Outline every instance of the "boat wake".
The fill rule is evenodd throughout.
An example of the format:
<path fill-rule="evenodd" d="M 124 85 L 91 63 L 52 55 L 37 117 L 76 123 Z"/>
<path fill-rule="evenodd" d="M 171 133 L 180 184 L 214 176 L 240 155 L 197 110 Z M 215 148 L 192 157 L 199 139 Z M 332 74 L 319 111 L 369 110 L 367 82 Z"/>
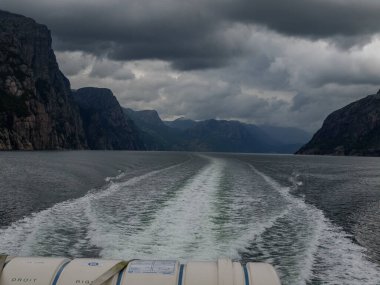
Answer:
<path fill-rule="evenodd" d="M 142 175 L 134 177 L 122 182 L 116 182 L 116 178 L 118 179 L 122 178 L 124 174 L 120 174 L 109 181 L 103 189 L 97 192 L 91 191 L 86 195 L 80 198 L 59 203 L 48 209 L 35 213 L 16 222 L 7 228 L 0 230 L 0 252 L 5 252 L 10 255 L 17 255 L 26 256 L 30 255 L 49 256 L 53 255 L 72 256 L 93 256 L 100 250 L 93 246 L 89 245 L 88 232 L 88 228 L 91 223 L 91 215 L 89 215 L 89 209 L 95 201 L 106 199 L 119 191 L 123 191 L 125 188 L 134 186 L 140 182 L 173 170 L 182 166 L 187 162 L 185 162 L 160 169 L 151 171 Z"/>
<path fill-rule="evenodd" d="M 0 230 L 0 251 L 13 255 L 23 255 L 85 257 L 121 258 L 125 259 L 142 258 L 168 258 L 213 260 L 221 256 L 248 261 L 263 261 L 271 263 L 275 266 L 284 284 L 377 284 L 380 279 L 380 270 L 366 258 L 365 249 L 354 243 L 351 237 L 325 217 L 324 213 L 316 207 L 307 203 L 298 195 L 303 184 L 302 173 L 294 172 L 287 180 L 292 186 L 284 186 L 252 164 L 248 164 L 237 159 L 222 158 L 210 155 L 193 155 L 190 160 L 157 169 L 139 175 L 122 171 L 115 177 L 107 177 L 103 188 L 93 190 L 83 197 L 56 204 L 52 207 L 24 218 Z"/>
<path fill-rule="evenodd" d="M 286 229 L 282 229 L 286 232 L 281 237 L 281 231 L 276 230 L 277 238 L 287 238 L 289 243 L 288 253 L 297 257 L 298 262 L 290 266 L 296 274 L 293 274 L 284 268 L 286 264 L 278 263 L 278 269 L 282 273 L 289 284 L 320 284 L 336 284 L 338 279 L 340 284 L 379 284 L 380 276 L 380 271 L 378 267 L 367 259 L 365 253 L 365 249 L 358 245 L 352 242 L 352 238 L 340 228 L 327 219 L 321 210 L 312 205 L 308 204 L 301 198 L 295 196 L 290 193 L 290 188 L 283 186 L 267 175 L 250 165 L 253 171 L 265 180 L 271 187 L 279 192 L 289 204 L 289 211 L 281 223 L 289 227 Z M 295 185 L 302 185 L 301 181 L 294 181 L 299 178 L 299 174 L 294 174 L 297 176 L 289 179 Z M 266 242 L 274 240 L 270 232 L 262 237 L 266 239 Z M 299 223 L 293 232 L 290 221 L 295 224 Z M 283 254 L 285 261 L 290 262 Z"/>
<path fill-rule="evenodd" d="M 156 257 L 165 258 L 176 257 L 185 259 L 191 257 L 193 251 L 203 252 L 205 258 L 213 258 L 218 255 L 216 253 L 210 257 L 210 251 L 213 247 L 214 241 L 212 237 L 213 230 L 210 220 L 213 210 L 211 203 L 218 188 L 224 166 L 223 161 L 216 159 L 211 159 L 210 163 L 202 169 L 185 184 L 176 191 L 176 196 L 172 199 L 166 202 L 164 206 L 156 212 L 144 229 L 134 234 L 123 235 L 123 229 L 119 228 L 116 234 L 114 230 L 107 234 L 94 231 L 92 241 L 98 246 L 102 248 L 102 256 L 111 257 L 119 257 L 128 256 L 134 258 L 151 258 Z M 102 229 L 104 226 L 97 226 L 97 229 Z"/>

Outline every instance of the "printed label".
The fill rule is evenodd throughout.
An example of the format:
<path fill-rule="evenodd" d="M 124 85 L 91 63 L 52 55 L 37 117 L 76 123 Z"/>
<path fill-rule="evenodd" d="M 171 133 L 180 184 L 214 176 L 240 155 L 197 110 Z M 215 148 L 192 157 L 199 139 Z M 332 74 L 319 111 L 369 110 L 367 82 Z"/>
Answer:
<path fill-rule="evenodd" d="M 87 262 L 80 263 L 81 266 L 98 267 L 102 267 L 104 265 L 100 262 L 96 261 L 89 261 Z"/>
<path fill-rule="evenodd" d="M 11 282 L 26 283 L 35 283 L 37 282 L 37 278 L 21 277 L 13 277 L 12 279 L 11 277 Z"/>
<path fill-rule="evenodd" d="M 150 261 L 135 261 L 131 262 L 128 268 L 128 273 L 135 274 L 155 274 L 172 275 L 175 273 L 176 263 L 178 262 L 171 260 L 154 260 Z"/>

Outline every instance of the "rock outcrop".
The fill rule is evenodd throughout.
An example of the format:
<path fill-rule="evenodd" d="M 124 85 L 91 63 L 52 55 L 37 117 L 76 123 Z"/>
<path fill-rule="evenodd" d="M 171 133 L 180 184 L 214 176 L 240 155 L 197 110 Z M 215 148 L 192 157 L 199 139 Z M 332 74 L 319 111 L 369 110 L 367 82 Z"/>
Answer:
<path fill-rule="evenodd" d="M 71 96 L 70 84 L 66 77 L 60 72 L 51 44 L 51 35 L 46 26 L 38 24 L 32 19 L 6 12 L 0 10 L 0 150 L 25 150 L 48 149 L 79 149 L 88 148 L 78 109 L 72 101 Z"/>
<path fill-rule="evenodd" d="M 380 90 L 377 94 L 368 96 L 365 98 L 350 104 L 343 108 L 334 112 L 328 116 L 324 122 L 322 127 L 313 137 L 310 142 L 301 148 L 296 154 L 334 155 L 348 155 L 371 156 L 380 156 Z"/>
<path fill-rule="evenodd" d="M 83 122 L 88 144 L 91 149 L 107 149 L 120 150 L 124 149 L 133 150 L 139 150 L 144 149 L 144 145 L 141 140 L 138 130 L 134 123 L 126 117 L 119 103 L 113 94 L 110 89 L 102 88 L 87 87 L 73 91 L 73 97 L 76 103 L 78 104 Z"/>

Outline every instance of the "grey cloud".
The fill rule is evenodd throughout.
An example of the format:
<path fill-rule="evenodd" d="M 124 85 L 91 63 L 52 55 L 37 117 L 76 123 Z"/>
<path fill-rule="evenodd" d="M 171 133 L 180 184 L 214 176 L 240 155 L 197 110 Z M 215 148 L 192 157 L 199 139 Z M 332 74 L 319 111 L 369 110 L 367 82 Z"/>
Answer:
<path fill-rule="evenodd" d="M 97 3 L 77 1 L 62 1 L 58 4 L 54 1 L 49 2 L 41 0 L 33 1 L 33 5 L 27 0 L 4 0 L 0 7 L 32 16 L 40 22 L 47 24 L 52 31 L 55 38 L 55 48 L 59 50 L 82 51 L 117 60 L 152 59 L 169 60 L 175 67 L 183 69 L 193 69 L 220 66 L 226 63 L 226 58 L 233 56 L 235 49 L 231 49 L 225 41 L 223 29 L 220 22 L 209 9 L 204 9 L 203 1 L 182 1 L 168 0 L 162 1 L 140 0 L 118 1 L 105 1 Z"/>
<path fill-rule="evenodd" d="M 380 29 L 380 19 L 379 17 L 380 5 L 379 1 L 367 0 L 358 1 L 352 0 L 289 0 L 239 0 L 237 1 L 225 1 L 222 7 L 225 7 L 225 15 L 237 21 L 243 21 L 257 23 L 284 34 L 299 36 L 306 36 L 318 38 L 323 38 L 337 36 L 352 36 L 378 33 Z"/>
<path fill-rule="evenodd" d="M 89 66 L 89 65 L 93 60 L 93 58 L 80 52 L 59 52 L 55 54 L 60 65 L 60 68 L 65 71 L 65 75 L 68 76 L 73 76 L 77 74 Z"/>
<path fill-rule="evenodd" d="M 103 60 L 105 59 L 95 60 L 92 66 L 91 71 L 89 74 L 89 76 L 97 78 L 112 78 L 118 80 L 130 80 L 135 78 L 134 74 L 130 69 L 125 67 L 123 63 L 105 60 Z"/>
<path fill-rule="evenodd" d="M 126 60 L 157 59 L 170 62 L 173 68 L 184 70 L 211 68 L 226 66 L 235 58 L 245 54 L 246 49 L 244 28 L 234 32 L 233 27 L 238 24 L 249 25 L 260 25 L 287 35 L 317 39 L 326 38 L 343 48 L 369 41 L 372 35 L 380 32 L 380 2 L 371 0 L 356 1 L 352 0 L 281 0 L 195 0 L 189 1 L 179 0 L 142 0 L 78 1 L 66 0 L 56 1 L 34 0 L 2 0 L 0 8 L 28 15 L 49 26 L 53 32 L 56 49 L 63 51 L 81 51 L 104 57 L 122 61 Z"/>

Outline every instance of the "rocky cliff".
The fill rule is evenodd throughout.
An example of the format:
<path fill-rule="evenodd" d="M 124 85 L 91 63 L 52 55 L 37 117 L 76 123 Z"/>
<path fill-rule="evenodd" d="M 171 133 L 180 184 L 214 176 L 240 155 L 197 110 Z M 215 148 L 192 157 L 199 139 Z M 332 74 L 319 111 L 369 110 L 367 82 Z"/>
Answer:
<path fill-rule="evenodd" d="M 338 155 L 350 155 L 373 156 L 380 156 L 380 90 L 377 94 L 368 96 L 365 98 L 350 104 L 343 108 L 334 112 L 328 116 L 324 122 L 322 127 L 313 137 L 310 142 L 301 148 L 296 154 Z"/>
<path fill-rule="evenodd" d="M 76 103 L 78 104 L 83 122 L 88 144 L 91 149 L 111 149 L 118 150 L 122 149 L 137 150 L 144 149 L 144 145 L 141 140 L 138 129 L 133 122 L 126 117 L 119 103 L 111 91 L 111 90 L 104 88 L 99 88 L 87 87 L 73 91 L 73 97 Z"/>
<path fill-rule="evenodd" d="M 10 150 L 17 149 L 22 150 L 45 149 L 79 149 L 88 148 L 78 109 L 71 99 L 70 83 L 59 69 L 51 44 L 51 35 L 46 26 L 38 24 L 32 19 L 2 11 L 0 11 L 0 150 Z"/>

